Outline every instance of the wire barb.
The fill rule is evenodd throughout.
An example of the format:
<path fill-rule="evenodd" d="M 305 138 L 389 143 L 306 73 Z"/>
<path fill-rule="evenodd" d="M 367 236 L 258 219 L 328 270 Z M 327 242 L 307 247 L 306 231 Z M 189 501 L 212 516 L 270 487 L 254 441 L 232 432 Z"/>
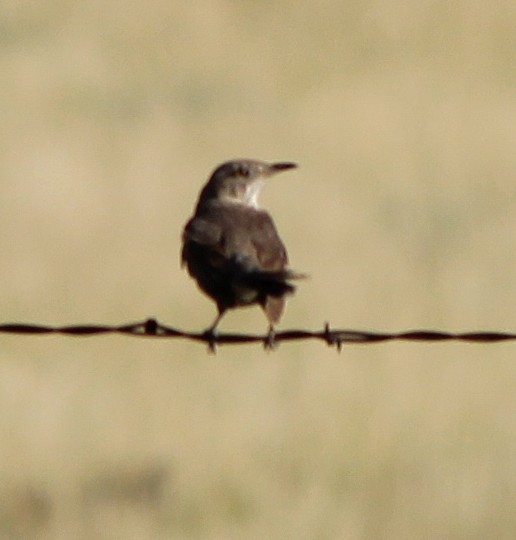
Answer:
<path fill-rule="evenodd" d="M 197 332 L 188 332 L 162 324 L 153 317 L 140 322 L 112 326 L 106 325 L 91 324 L 56 326 L 25 323 L 8 323 L 0 324 L 0 333 L 36 335 L 47 334 L 60 334 L 85 337 L 110 333 L 152 338 L 180 338 L 207 344 L 209 353 L 216 353 L 217 346 L 231 344 L 237 345 L 261 342 L 266 350 L 275 350 L 282 341 L 295 341 L 312 339 L 324 341 L 328 346 L 336 348 L 339 353 L 344 344 L 370 344 L 388 341 L 404 341 L 429 342 L 458 341 L 488 344 L 516 340 L 516 332 L 481 331 L 456 333 L 436 330 L 412 330 L 394 333 L 343 329 L 332 329 L 327 321 L 321 331 L 297 330 L 288 330 L 277 332 L 271 329 L 265 335 L 220 333 L 211 331 Z"/>

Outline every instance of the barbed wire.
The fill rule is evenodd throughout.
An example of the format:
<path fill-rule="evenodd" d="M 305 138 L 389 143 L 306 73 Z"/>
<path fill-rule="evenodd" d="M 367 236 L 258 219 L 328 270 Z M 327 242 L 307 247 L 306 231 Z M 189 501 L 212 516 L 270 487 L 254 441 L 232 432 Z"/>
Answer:
<path fill-rule="evenodd" d="M 140 337 L 161 338 L 179 338 L 206 343 L 211 352 L 215 352 L 217 345 L 260 343 L 267 349 L 274 349 L 283 341 L 317 340 L 325 342 L 329 346 L 335 346 L 339 352 L 344 344 L 369 344 L 390 341 L 408 341 L 429 342 L 458 341 L 480 343 L 492 343 L 516 340 L 516 333 L 488 331 L 466 332 L 451 332 L 436 330 L 414 330 L 395 332 L 366 331 L 345 329 L 333 329 L 328 322 L 320 331 L 296 330 L 272 331 L 264 335 L 254 334 L 206 332 L 189 332 L 162 324 L 155 319 L 151 318 L 140 322 L 118 325 L 105 325 L 91 324 L 56 326 L 25 323 L 8 323 L 0 324 L 0 333 L 21 334 L 62 334 L 72 336 L 89 336 L 103 334 L 122 334 Z"/>

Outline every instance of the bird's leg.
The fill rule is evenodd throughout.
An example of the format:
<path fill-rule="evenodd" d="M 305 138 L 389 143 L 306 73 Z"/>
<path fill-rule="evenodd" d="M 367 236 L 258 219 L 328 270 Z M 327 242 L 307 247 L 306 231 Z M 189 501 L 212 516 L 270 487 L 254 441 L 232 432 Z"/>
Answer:
<path fill-rule="evenodd" d="M 218 313 L 214 321 L 211 326 L 207 329 L 205 333 L 209 333 L 213 334 L 217 333 L 215 331 L 226 310 L 224 309 L 219 309 Z"/>
<path fill-rule="evenodd" d="M 216 348 L 217 334 L 216 329 L 226 310 L 219 308 L 217 316 L 212 324 L 203 334 L 206 339 L 208 343 L 208 348 L 210 353 L 216 353 Z"/>
<path fill-rule="evenodd" d="M 276 341 L 276 334 L 274 328 L 272 324 L 269 325 L 269 330 L 267 336 L 265 337 L 263 345 L 265 350 L 270 351 L 274 350 L 277 346 L 278 344 Z"/>

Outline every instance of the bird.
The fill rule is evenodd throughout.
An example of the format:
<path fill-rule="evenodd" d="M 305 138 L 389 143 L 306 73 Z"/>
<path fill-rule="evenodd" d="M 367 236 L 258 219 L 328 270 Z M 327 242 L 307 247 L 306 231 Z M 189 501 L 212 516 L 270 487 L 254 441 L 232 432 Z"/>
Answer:
<path fill-rule="evenodd" d="M 266 179 L 297 167 L 297 163 L 289 162 L 270 163 L 249 159 L 237 159 L 222 163 L 213 172 L 200 193 L 193 215 L 185 225 L 182 236 L 181 264 L 196 281 L 199 288 L 216 303 L 217 316 L 206 332 L 213 336 L 220 321 L 228 310 L 258 304 L 264 312 L 269 324 L 269 335 L 274 332 L 274 326 L 279 323 L 286 304 L 286 296 L 295 293 L 293 281 L 307 276 L 289 269 L 287 251 L 278 233 L 271 215 L 259 206 L 258 198 Z"/>

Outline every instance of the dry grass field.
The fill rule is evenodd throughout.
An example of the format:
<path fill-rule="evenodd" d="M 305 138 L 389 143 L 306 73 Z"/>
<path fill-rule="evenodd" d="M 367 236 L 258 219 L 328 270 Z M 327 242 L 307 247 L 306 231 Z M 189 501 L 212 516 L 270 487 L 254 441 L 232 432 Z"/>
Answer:
<path fill-rule="evenodd" d="M 263 198 L 289 248 L 292 267 L 311 274 L 291 300 L 280 328 L 320 329 L 326 320 L 336 327 L 379 330 L 430 328 L 452 330 L 516 330 L 516 4 L 510 0 L 476 1 L 230 1 L 4 0 L 0 7 L 0 320 L 56 324 L 129 322 L 151 317 L 180 328 L 201 330 L 211 321 L 216 310 L 179 267 L 180 232 L 203 182 L 217 163 L 233 157 L 297 161 L 301 167 L 270 182 Z M 0 335 L 0 538 L 4 540 L 133 539 L 280 540 L 514 539 L 516 527 L 516 344 L 404 343 L 345 346 L 340 354 L 318 342 L 285 343 L 270 354 L 258 346 L 222 347 L 214 357 L 196 343 L 111 336 L 84 337 Z M 262 332 L 266 327 L 259 308 L 228 314 L 220 330 Z"/>

